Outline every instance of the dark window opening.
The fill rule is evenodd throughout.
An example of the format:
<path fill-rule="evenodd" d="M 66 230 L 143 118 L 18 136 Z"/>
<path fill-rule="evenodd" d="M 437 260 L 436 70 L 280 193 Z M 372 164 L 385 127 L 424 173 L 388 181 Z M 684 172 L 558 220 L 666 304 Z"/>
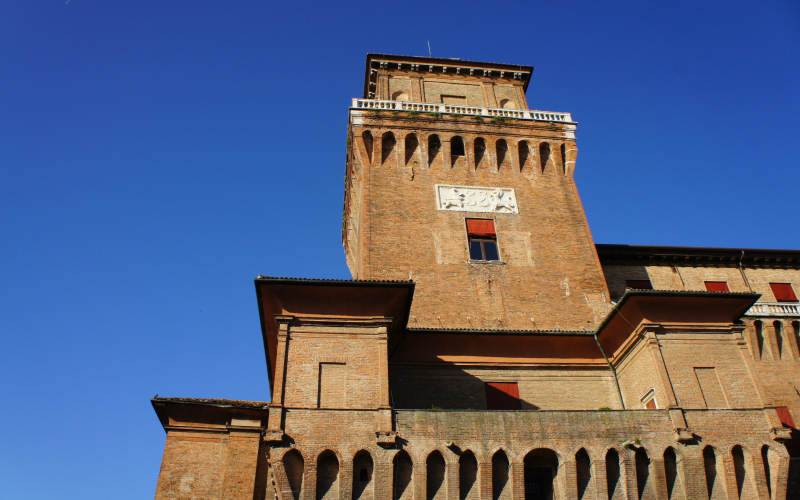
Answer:
<path fill-rule="evenodd" d="M 486 400 L 486 408 L 492 410 L 517 410 L 521 409 L 521 403 L 519 397 L 518 386 L 516 382 L 485 382 Z"/>
<path fill-rule="evenodd" d="M 466 219 L 467 229 L 469 244 L 470 259 L 478 261 L 495 261 L 499 260 L 499 254 L 496 235 L 494 227 L 494 221 L 490 219 Z"/>
<path fill-rule="evenodd" d="M 653 288 L 652 284 L 649 279 L 631 279 L 626 281 L 626 288 L 633 289 L 652 290 Z"/>
<path fill-rule="evenodd" d="M 722 292 L 726 293 L 730 292 L 728 285 L 726 281 L 705 281 L 705 286 L 707 291 L 712 292 Z"/>
<path fill-rule="evenodd" d="M 776 301 L 781 302 L 798 302 L 797 297 L 790 283 L 769 283 L 775 297 Z"/>

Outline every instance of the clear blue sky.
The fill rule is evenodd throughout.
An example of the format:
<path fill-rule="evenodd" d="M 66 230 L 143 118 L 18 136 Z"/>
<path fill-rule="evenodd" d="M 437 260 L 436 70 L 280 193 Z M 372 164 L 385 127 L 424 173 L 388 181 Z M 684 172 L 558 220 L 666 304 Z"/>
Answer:
<path fill-rule="evenodd" d="M 536 71 L 527 95 L 533 108 L 571 112 L 579 123 L 577 181 L 596 242 L 617 243 L 799 248 L 797 147 L 800 134 L 800 5 L 795 0 L 754 2 L 490 2 L 354 3 L 60 0 L 4 2 L 0 19 L 0 222 L 4 244 L 0 245 L 0 317 L 4 439 L 0 451 L 0 498 L 148 498 L 154 493 L 165 436 L 148 402 L 153 395 L 269 399 L 253 283 L 255 274 L 347 278 L 340 236 L 348 100 L 361 92 L 365 52 L 426 55 L 428 39 L 436 56 L 534 65 Z"/>

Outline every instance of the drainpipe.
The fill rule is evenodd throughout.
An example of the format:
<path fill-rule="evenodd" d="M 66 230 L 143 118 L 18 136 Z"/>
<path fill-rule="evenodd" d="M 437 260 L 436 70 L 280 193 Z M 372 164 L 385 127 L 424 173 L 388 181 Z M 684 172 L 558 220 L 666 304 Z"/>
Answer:
<path fill-rule="evenodd" d="M 743 266 L 743 257 L 745 252 L 742 248 L 741 251 L 738 266 L 741 275 L 750 292 L 754 292 L 753 291 L 752 287 L 744 271 Z"/>
<path fill-rule="evenodd" d="M 619 398 L 620 403 L 623 410 L 626 409 L 624 400 L 622 394 L 616 370 L 610 361 L 600 343 L 596 333 L 597 332 L 593 333 L 593 337 L 610 370 L 611 370 Z"/>

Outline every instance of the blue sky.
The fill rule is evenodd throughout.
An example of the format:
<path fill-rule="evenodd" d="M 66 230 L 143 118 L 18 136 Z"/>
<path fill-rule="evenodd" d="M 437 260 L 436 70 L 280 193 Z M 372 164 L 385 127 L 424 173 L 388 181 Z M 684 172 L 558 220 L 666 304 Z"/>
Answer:
<path fill-rule="evenodd" d="M 800 129 L 800 5 L 795 1 L 734 2 L 458 2 L 354 3 L 62 0 L 50 2 L 4 2 L 0 25 L 0 222 L 4 243 L 0 247 L 0 329 L 4 343 L 0 358 L 4 406 L 0 422 L 7 431 L 0 453 L 0 496 L 4 498 L 147 498 L 154 492 L 165 436 L 148 402 L 153 394 L 266 400 L 268 389 L 252 278 L 257 274 L 349 278 L 340 241 L 347 107 L 361 90 L 366 52 L 426 55 L 428 39 L 436 56 L 534 65 L 528 100 L 535 109 L 570 111 L 579 123 L 576 179 L 596 242 L 615 243 L 800 248 L 797 215 L 799 176 L 796 148 Z"/>

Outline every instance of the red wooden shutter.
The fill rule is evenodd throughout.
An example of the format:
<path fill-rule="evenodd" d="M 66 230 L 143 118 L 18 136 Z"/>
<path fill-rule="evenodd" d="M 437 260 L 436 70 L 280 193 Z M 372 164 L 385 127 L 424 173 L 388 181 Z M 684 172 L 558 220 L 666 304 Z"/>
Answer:
<path fill-rule="evenodd" d="M 727 282 L 723 281 L 705 281 L 705 286 L 707 291 L 714 292 L 730 292 Z"/>
<path fill-rule="evenodd" d="M 640 280 L 626 280 L 626 288 L 650 290 L 653 289 L 652 284 L 649 280 Z"/>
<path fill-rule="evenodd" d="M 781 407 L 777 407 L 776 409 L 780 420 L 783 425 L 788 427 L 795 428 L 795 424 L 794 423 L 790 412 L 789 411 L 788 407 L 783 406 Z"/>
<path fill-rule="evenodd" d="M 780 302 L 799 302 L 790 283 L 770 283 L 770 286 L 777 301 Z"/>
<path fill-rule="evenodd" d="M 517 410 L 521 408 L 521 404 L 519 399 L 518 386 L 516 382 L 488 382 L 485 384 L 486 396 L 486 405 L 487 409 L 509 410 Z"/>
<path fill-rule="evenodd" d="M 496 236 L 493 219 L 466 219 L 468 235 L 476 237 L 482 237 L 495 238 Z"/>

